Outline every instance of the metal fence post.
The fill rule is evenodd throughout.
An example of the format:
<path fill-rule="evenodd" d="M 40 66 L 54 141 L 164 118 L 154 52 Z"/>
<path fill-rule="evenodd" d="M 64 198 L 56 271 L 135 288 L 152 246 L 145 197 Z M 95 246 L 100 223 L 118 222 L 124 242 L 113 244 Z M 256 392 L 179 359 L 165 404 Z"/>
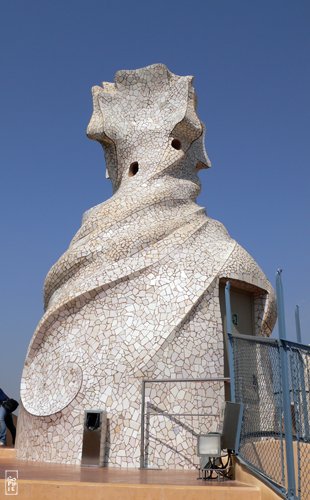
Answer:
<path fill-rule="evenodd" d="M 230 397 L 232 402 L 235 402 L 235 380 L 234 361 L 232 341 L 232 316 L 231 312 L 230 289 L 230 282 L 227 280 L 225 288 L 225 296 L 226 318 L 226 323 L 227 345 L 228 361 L 230 376 Z"/>
<path fill-rule="evenodd" d="M 300 318 L 299 311 L 299 307 L 300 306 L 296 305 L 295 312 L 295 318 L 296 330 L 297 342 L 302 343 L 301 335 Z"/>
<path fill-rule="evenodd" d="M 302 356 L 302 355 L 299 351 L 298 355 L 299 359 L 299 367 L 298 365 L 300 383 L 301 387 L 302 400 L 302 404 L 301 406 L 303 415 L 305 439 L 308 440 L 310 436 L 309 422 L 308 411 L 308 401 L 306 388 L 305 377 L 305 365 Z"/>
<path fill-rule="evenodd" d="M 142 383 L 141 392 L 141 434 L 140 453 L 140 468 L 143 469 L 145 468 L 145 382 L 143 379 Z"/>
<path fill-rule="evenodd" d="M 292 422 L 291 410 L 290 391 L 287 353 L 285 344 L 286 336 L 286 332 L 284 306 L 283 289 L 281 277 L 282 270 L 278 270 L 276 277 L 277 305 L 278 312 L 279 344 L 281 369 L 283 404 L 284 420 L 285 436 L 286 456 L 288 491 L 288 499 L 296 499 L 296 488 L 294 462 L 293 447 Z"/>
<path fill-rule="evenodd" d="M 307 440 L 309 437 L 309 429 L 308 410 L 308 406 L 306 388 L 305 380 L 304 375 L 305 368 L 303 359 L 301 354 L 299 351 L 299 369 L 301 388 L 303 404 L 302 405 L 302 409 L 304 424 L 305 436 Z M 301 331 L 300 320 L 299 307 L 300 306 L 296 305 L 295 310 L 295 314 L 296 334 L 298 343 L 302 343 Z"/>

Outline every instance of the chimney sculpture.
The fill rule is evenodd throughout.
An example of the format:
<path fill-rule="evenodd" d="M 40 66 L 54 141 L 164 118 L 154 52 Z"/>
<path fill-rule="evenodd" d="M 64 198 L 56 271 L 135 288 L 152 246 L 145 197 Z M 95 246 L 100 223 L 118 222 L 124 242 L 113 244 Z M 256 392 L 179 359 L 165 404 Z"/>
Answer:
<path fill-rule="evenodd" d="M 27 354 L 21 382 L 21 406 L 18 425 L 18 458 L 65 463 L 81 463 L 84 410 L 106 410 L 109 426 L 104 461 L 112 466 L 139 467 L 141 439 L 141 385 L 143 380 L 165 379 L 166 383 L 148 383 L 146 395 L 148 416 L 147 441 L 149 465 L 164 467 L 192 467 L 195 461 L 197 432 L 216 430 L 224 397 L 224 383 L 171 382 L 176 379 L 222 378 L 224 374 L 223 312 L 220 297 L 221 284 L 229 279 L 236 288 L 251 294 L 253 301 L 254 335 L 269 336 L 275 321 L 275 302 L 272 287 L 255 261 L 227 232 L 221 223 L 208 217 L 195 200 L 200 191 L 199 170 L 211 166 L 204 147 L 204 128 L 196 113 L 196 98 L 191 76 L 178 76 L 170 72 L 165 65 L 157 64 L 136 70 L 116 72 L 115 82 L 93 87 L 93 114 L 87 130 L 88 137 L 99 142 L 104 147 L 107 173 L 115 191 L 112 198 L 86 211 L 81 226 L 68 249 L 48 273 L 45 283 L 45 312 L 33 336 Z"/>

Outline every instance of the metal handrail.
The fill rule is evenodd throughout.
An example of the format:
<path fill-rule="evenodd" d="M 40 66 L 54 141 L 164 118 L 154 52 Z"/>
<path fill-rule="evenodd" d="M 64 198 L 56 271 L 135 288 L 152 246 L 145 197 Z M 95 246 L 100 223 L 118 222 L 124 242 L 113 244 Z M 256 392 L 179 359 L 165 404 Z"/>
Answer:
<path fill-rule="evenodd" d="M 234 332 L 231 338 L 244 340 L 255 343 L 272 344 L 278 347 L 282 344 L 283 345 L 296 349 L 298 349 L 304 352 L 310 352 L 310 345 L 301 344 L 295 341 L 290 340 L 286 339 L 280 339 L 268 337 L 257 336 L 251 335 L 247 335 Z"/>
<path fill-rule="evenodd" d="M 162 379 L 148 379 L 142 380 L 141 397 L 141 433 L 140 456 L 140 468 L 142 469 L 146 468 L 145 461 L 145 419 L 146 415 L 145 410 L 145 388 L 146 384 L 151 383 L 172 383 L 187 382 L 194 383 L 215 382 L 219 382 L 230 383 L 230 377 L 207 377 L 205 378 L 184 378 Z"/>

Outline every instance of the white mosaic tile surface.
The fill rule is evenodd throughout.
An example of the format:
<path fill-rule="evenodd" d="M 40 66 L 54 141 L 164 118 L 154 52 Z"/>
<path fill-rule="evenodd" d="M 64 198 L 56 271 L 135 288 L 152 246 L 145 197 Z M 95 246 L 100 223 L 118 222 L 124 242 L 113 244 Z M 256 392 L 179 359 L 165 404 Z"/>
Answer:
<path fill-rule="evenodd" d="M 170 73 L 164 65 L 158 64 L 134 71 L 118 71 L 114 83 L 106 83 L 93 89 L 94 112 L 88 127 L 88 136 L 104 146 L 108 176 L 113 184 L 114 194 L 112 198 L 86 212 L 81 226 L 66 252 L 51 269 L 45 281 L 45 313 L 34 334 L 27 353 L 21 384 L 22 405 L 19 416 L 17 445 L 19 458 L 67 463 L 81 463 L 84 410 L 101 408 L 107 411 L 109 423 L 106 463 L 112 466 L 139 467 L 140 450 L 141 379 L 188 377 L 223 377 L 223 338 L 219 296 L 219 279 L 230 278 L 260 289 L 255 306 L 256 333 L 269 336 L 275 320 L 274 294 L 266 277 L 251 257 L 230 237 L 222 224 L 209 218 L 195 200 L 200 191 L 199 169 L 211 166 L 204 148 L 204 129 L 195 112 L 195 96 L 191 77 L 181 77 Z M 150 417 L 148 456 L 154 466 L 188 468 L 195 463 L 195 435 L 200 429 L 215 430 L 224 396 L 223 384 L 180 388 L 178 383 L 168 389 L 163 383 L 149 389 L 148 402 L 174 413 L 196 413 L 203 408 L 210 416 L 203 418 L 186 416 L 180 424 L 159 413 Z"/>

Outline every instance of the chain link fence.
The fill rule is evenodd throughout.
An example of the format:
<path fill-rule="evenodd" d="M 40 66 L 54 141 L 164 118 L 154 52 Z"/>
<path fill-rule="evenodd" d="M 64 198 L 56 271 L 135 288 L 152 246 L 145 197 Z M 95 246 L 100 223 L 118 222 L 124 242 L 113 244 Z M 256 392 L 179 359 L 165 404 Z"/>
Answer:
<path fill-rule="evenodd" d="M 290 392 L 291 396 L 293 434 L 295 443 L 294 452 L 296 476 L 296 482 L 299 498 L 304 499 L 310 499 L 310 436 L 309 432 L 310 398 L 310 347 L 292 343 L 286 341 L 286 347 L 289 363 L 291 382 Z"/>
<path fill-rule="evenodd" d="M 289 395 L 290 406 L 287 410 L 290 414 L 293 440 L 292 447 L 295 470 L 296 494 L 298 499 L 303 500 L 310 499 L 310 445 L 309 424 L 310 404 L 309 400 L 310 378 L 310 347 L 286 341 L 239 335 L 230 336 L 233 348 L 236 402 L 244 403 L 244 413 L 239 454 L 244 461 L 271 483 L 278 487 L 284 494 L 287 490 L 286 449 L 286 438 L 284 416 L 284 391 L 288 391 Z M 289 368 L 289 387 L 284 386 L 281 375 L 281 349 L 283 349 Z"/>

